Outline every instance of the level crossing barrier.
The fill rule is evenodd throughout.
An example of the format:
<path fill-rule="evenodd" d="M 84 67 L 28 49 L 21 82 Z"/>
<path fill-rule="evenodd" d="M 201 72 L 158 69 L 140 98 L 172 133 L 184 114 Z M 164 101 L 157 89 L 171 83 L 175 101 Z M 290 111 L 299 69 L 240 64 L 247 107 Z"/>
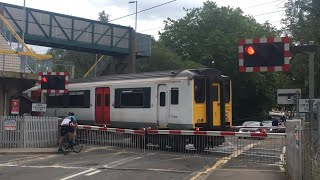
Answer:
<path fill-rule="evenodd" d="M 286 131 L 286 127 L 284 125 L 281 125 L 277 126 L 233 126 L 227 131 L 242 132 L 257 132 L 274 133 L 285 133 Z"/>
<path fill-rule="evenodd" d="M 108 146 L 128 151 L 140 151 L 158 154 L 176 154 L 189 156 L 208 157 L 219 157 L 219 158 L 243 160 L 248 162 L 252 162 L 272 164 L 284 164 L 284 160 L 285 133 L 271 133 L 249 132 L 217 131 L 203 131 L 181 130 L 157 130 L 147 129 L 137 130 L 113 128 L 107 128 L 103 127 L 79 125 L 79 132 L 78 130 L 79 139 L 85 144 L 93 146 Z"/>
<path fill-rule="evenodd" d="M 58 118 L 54 117 L 46 117 L 24 116 L 1 116 L 0 125 L 0 148 L 36 148 L 53 147 L 57 145 L 58 133 Z"/>

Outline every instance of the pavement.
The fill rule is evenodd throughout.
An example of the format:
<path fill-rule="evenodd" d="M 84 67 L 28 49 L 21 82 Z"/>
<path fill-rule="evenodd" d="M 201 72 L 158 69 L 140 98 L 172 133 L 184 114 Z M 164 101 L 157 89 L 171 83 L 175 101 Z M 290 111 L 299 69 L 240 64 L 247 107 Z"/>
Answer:
<path fill-rule="evenodd" d="M 224 156 L 215 156 L 183 155 L 176 153 L 157 153 L 150 151 L 137 150 L 133 149 L 129 150 L 113 147 L 95 147 L 85 146 L 83 150 L 78 154 L 74 153 L 69 153 L 65 155 L 62 153 L 57 153 L 57 148 L 15 149 L 0 149 L 0 179 L 28 180 L 47 179 L 57 179 L 61 180 L 74 179 L 82 180 L 83 179 L 128 179 L 132 180 L 151 179 L 155 180 L 166 179 L 189 179 L 196 180 L 200 179 L 217 180 L 252 180 L 287 180 L 287 178 L 279 165 L 255 162 L 251 162 L 238 155 L 228 154 Z"/>

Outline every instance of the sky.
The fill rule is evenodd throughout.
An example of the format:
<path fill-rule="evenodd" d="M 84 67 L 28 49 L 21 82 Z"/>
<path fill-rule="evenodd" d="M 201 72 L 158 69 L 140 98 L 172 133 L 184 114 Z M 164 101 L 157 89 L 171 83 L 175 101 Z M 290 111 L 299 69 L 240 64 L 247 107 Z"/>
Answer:
<path fill-rule="evenodd" d="M 131 0 L 26 0 L 26 7 L 44 10 L 64 14 L 85 18 L 97 20 L 98 16 L 98 13 L 104 10 L 109 15 L 111 20 L 130 14 L 135 13 L 136 5 L 135 3 L 127 3 Z M 187 8 L 201 7 L 206 0 L 177 0 L 144 12 L 138 13 L 137 28 L 137 32 L 151 35 L 158 39 L 158 31 L 162 31 L 164 26 L 164 22 L 168 17 L 172 19 L 177 19 L 181 18 L 186 14 L 183 8 Z M 250 14 L 260 23 L 267 21 L 279 28 L 281 28 L 280 20 L 284 17 L 284 4 L 288 0 L 214 0 L 220 6 L 240 7 L 246 15 Z M 137 7 L 138 11 L 153 7 L 170 1 L 172 0 L 137 0 Z M 133 15 L 128 17 L 113 21 L 110 23 L 133 27 L 135 27 L 135 15 Z M 0 0 L 2 2 L 23 6 L 23 0 Z M 38 53 L 45 53 L 47 49 L 33 46 L 31 47 Z"/>

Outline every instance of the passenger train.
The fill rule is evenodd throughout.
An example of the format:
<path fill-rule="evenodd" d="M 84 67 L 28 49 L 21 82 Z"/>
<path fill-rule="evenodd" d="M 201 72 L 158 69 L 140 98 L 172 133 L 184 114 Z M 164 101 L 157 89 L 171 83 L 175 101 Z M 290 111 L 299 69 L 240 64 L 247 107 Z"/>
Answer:
<path fill-rule="evenodd" d="M 221 74 L 220 70 L 209 69 L 191 69 L 172 71 L 151 72 L 143 73 L 113 75 L 105 76 L 89 79 L 71 79 L 67 87 L 68 89 L 68 94 L 54 94 L 38 93 L 38 86 L 29 89 L 24 92 L 36 101 L 47 104 L 47 109 L 46 116 L 65 116 L 70 112 L 74 112 L 77 118 L 79 124 L 102 125 L 109 127 L 137 129 L 148 127 L 154 129 L 168 129 L 191 130 L 198 128 L 201 130 L 224 130 L 232 126 L 232 86 L 230 78 Z"/>

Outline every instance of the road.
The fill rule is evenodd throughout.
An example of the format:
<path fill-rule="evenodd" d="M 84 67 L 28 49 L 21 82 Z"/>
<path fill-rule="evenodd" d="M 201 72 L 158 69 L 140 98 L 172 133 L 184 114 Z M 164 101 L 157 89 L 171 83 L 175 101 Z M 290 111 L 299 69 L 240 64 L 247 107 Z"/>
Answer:
<path fill-rule="evenodd" d="M 192 153 L 185 155 L 170 152 L 154 151 L 130 150 L 113 147 L 86 147 L 80 154 L 72 153 L 65 155 L 57 153 L 47 154 L 0 154 L 0 179 L 28 180 L 43 179 L 55 179 L 59 180 L 76 179 L 80 180 L 85 179 L 128 179 L 132 180 L 151 179 L 155 180 L 160 179 L 218 179 L 227 180 L 226 176 L 228 170 L 251 169 L 255 168 L 260 171 L 262 170 L 280 173 L 279 165 L 270 165 L 267 163 L 254 163 L 247 160 L 255 160 L 260 153 L 265 154 L 270 153 L 268 149 L 264 148 L 265 149 L 256 153 L 255 146 L 262 147 L 259 141 L 255 141 L 241 140 L 245 142 L 237 145 L 242 147 L 242 150 L 232 150 L 234 145 L 230 142 L 222 146 L 214 149 L 208 150 L 207 155 L 201 156 Z M 237 173 L 231 172 L 233 178 L 237 178 Z M 220 151 L 230 152 L 228 153 L 221 153 Z M 215 151 L 214 155 L 210 154 Z M 265 159 L 262 155 L 260 158 Z"/>

